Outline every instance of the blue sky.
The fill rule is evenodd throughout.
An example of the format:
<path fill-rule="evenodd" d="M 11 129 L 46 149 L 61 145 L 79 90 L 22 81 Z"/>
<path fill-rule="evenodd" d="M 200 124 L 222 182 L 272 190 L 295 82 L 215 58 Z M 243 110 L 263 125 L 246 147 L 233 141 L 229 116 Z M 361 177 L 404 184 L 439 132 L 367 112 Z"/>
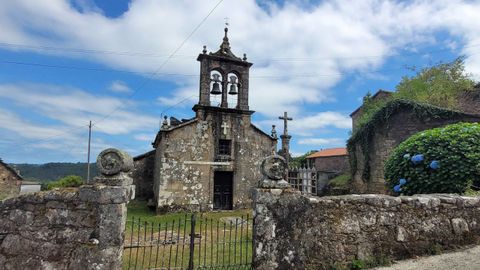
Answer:
<path fill-rule="evenodd" d="M 274 123 L 281 133 L 281 123 L 277 117 L 287 110 L 294 119 L 289 129 L 292 136 L 292 154 L 300 154 L 309 150 L 344 146 L 351 128 L 349 114 L 361 104 L 361 98 L 369 91 L 373 93 L 380 89 L 394 90 L 401 77 L 412 73 L 406 67 L 426 67 L 441 61 L 450 61 L 461 55 L 465 55 L 467 71 L 478 81 L 480 74 L 480 22 L 477 18 L 480 11 L 480 1 L 341 1 L 205 0 L 201 1 L 137 0 L 133 1 L 53 0 L 36 1 L 20 0 L 0 2 L 0 151 L 0 158 L 10 163 L 76 162 L 86 160 L 88 121 L 93 120 L 92 159 L 105 147 L 123 148 L 133 156 L 149 151 L 163 114 L 187 119 L 193 116 L 192 107 L 197 101 L 199 66 L 196 58 L 205 44 L 209 51 L 217 51 L 223 36 L 224 18 L 229 16 L 229 37 L 233 52 L 238 56 L 245 54 L 254 64 L 250 72 L 250 106 L 255 112 L 253 122 L 268 133 Z M 176 53 L 172 54 L 199 24 L 197 29 Z M 201 22 L 218 3 L 209 17 Z"/>

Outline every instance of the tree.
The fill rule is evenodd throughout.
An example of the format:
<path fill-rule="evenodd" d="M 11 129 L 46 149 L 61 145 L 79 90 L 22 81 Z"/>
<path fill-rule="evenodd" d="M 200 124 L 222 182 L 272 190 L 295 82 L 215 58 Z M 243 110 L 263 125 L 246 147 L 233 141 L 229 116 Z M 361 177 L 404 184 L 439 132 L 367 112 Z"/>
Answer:
<path fill-rule="evenodd" d="M 370 92 L 364 97 L 362 107 L 362 113 L 357 122 L 357 127 L 361 127 L 371 120 L 374 114 L 380 110 L 389 101 L 395 99 L 404 99 L 451 109 L 458 109 L 458 97 L 464 91 L 470 90 L 474 88 L 475 83 L 465 71 L 464 58 L 460 57 L 449 63 L 440 63 L 432 67 L 420 69 L 419 71 L 414 67 L 409 68 L 417 73 L 413 76 L 404 76 L 400 82 L 396 87 L 396 91 L 390 99 L 376 100 L 372 100 Z"/>
<path fill-rule="evenodd" d="M 291 158 L 290 166 L 293 167 L 297 167 L 306 166 L 306 157 L 318 151 L 316 150 L 311 150 L 300 156 Z"/>
<path fill-rule="evenodd" d="M 56 181 L 51 182 L 47 184 L 46 185 L 46 190 L 50 190 L 54 188 L 71 187 L 77 187 L 83 185 L 84 183 L 83 179 L 79 176 L 74 175 L 70 175 L 62 178 Z"/>
<path fill-rule="evenodd" d="M 404 76 L 401 81 L 396 87 L 395 98 L 412 100 L 446 108 L 454 109 L 458 107 L 457 99 L 460 93 L 464 91 L 473 89 L 475 82 L 469 78 L 470 75 L 465 72 L 464 59 L 462 56 L 449 63 L 439 63 L 438 65 L 428 68 L 424 68 L 417 72 L 415 76 L 410 77 Z M 417 69 L 411 68 L 415 71 Z"/>

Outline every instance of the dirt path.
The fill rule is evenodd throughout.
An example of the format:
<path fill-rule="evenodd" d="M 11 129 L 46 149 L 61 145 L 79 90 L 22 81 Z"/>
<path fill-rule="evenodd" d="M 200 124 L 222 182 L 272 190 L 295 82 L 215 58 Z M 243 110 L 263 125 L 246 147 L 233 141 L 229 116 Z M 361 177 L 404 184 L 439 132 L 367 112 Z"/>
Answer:
<path fill-rule="evenodd" d="M 388 267 L 384 267 L 376 268 L 374 269 L 381 270 L 418 270 L 422 269 L 443 270 L 480 270 L 480 245 L 472 248 L 460 251 L 433 256 L 407 260 L 398 262 Z"/>

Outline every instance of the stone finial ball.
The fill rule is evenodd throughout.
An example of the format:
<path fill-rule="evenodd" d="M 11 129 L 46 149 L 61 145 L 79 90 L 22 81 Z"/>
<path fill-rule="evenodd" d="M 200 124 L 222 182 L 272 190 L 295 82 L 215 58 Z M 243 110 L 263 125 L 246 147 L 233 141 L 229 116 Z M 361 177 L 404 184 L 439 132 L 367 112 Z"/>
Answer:
<path fill-rule="evenodd" d="M 280 156 L 276 155 L 271 155 L 273 156 L 269 156 L 264 159 L 261 165 L 261 170 L 263 175 L 269 179 L 276 180 L 282 180 L 284 177 L 284 175 L 286 167 L 286 162 L 284 158 Z"/>
<path fill-rule="evenodd" d="M 133 168 L 133 160 L 131 156 L 127 153 L 123 151 L 113 148 L 109 148 L 104 150 L 98 155 L 96 164 L 98 169 L 103 175 L 110 176 L 118 174 L 121 172 L 130 172 Z"/>

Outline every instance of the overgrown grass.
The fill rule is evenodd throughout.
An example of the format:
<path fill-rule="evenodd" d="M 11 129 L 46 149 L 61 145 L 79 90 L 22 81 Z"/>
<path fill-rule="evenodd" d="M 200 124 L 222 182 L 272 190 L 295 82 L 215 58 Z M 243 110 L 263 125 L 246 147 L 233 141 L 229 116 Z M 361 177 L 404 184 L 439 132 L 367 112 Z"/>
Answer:
<path fill-rule="evenodd" d="M 351 262 L 350 269 L 355 270 L 364 269 L 368 269 L 381 266 L 388 266 L 392 264 L 392 260 L 388 257 L 384 255 L 379 255 L 381 256 L 371 257 L 364 260 L 356 259 Z"/>
<path fill-rule="evenodd" d="M 140 201 L 131 201 L 127 206 L 128 210 L 127 215 L 127 219 L 130 220 L 133 218 L 138 219 L 139 217 L 142 221 L 162 223 L 168 222 L 172 222 L 173 220 L 177 220 L 186 216 L 190 217 L 192 213 L 185 212 L 177 213 L 169 213 L 161 215 L 156 215 L 155 210 L 147 206 L 146 202 Z M 217 211 L 197 213 L 197 218 L 204 218 L 211 219 L 215 221 L 219 220 L 223 217 L 236 217 L 247 216 L 251 217 L 253 213 L 251 209 L 241 209 L 243 210 L 223 211 Z"/>
<path fill-rule="evenodd" d="M 464 194 L 466 196 L 470 196 L 474 197 L 476 196 L 480 196 L 480 190 L 475 190 L 471 188 L 470 188 L 466 190 Z"/>
<path fill-rule="evenodd" d="M 329 185 L 332 187 L 338 187 L 338 188 L 342 187 L 346 187 L 349 183 L 351 179 L 351 177 L 350 173 L 346 173 L 338 176 L 330 180 Z"/>

